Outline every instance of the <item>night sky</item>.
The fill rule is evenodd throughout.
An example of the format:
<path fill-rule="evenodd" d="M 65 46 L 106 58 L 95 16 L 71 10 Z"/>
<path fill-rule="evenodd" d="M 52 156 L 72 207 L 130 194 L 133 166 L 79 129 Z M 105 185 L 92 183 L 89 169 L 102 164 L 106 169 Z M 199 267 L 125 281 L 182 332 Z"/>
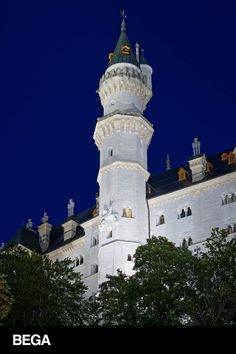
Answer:
<path fill-rule="evenodd" d="M 0 190 L 1 211 L 0 216 L 0 241 L 7 240 L 29 217 L 33 219 L 35 230 L 41 222 L 43 212 L 48 212 L 49 222 L 55 225 L 62 223 L 67 215 L 67 204 L 69 197 L 76 201 L 76 214 L 94 205 L 98 185 L 96 181 L 99 167 L 99 152 L 93 140 L 93 134 L 97 118 L 103 115 L 97 91 L 100 78 L 108 66 L 108 54 L 113 51 L 119 36 L 121 22 L 120 9 L 126 8 L 127 17 L 127 33 L 133 46 L 137 40 L 145 50 L 145 57 L 153 68 L 153 97 L 143 115 L 154 125 L 155 130 L 148 154 L 149 171 L 154 174 L 165 169 L 166 152 L 170 154 L 172 167 L 184 165 L 192 154 L 191 144 L 195 136 L 202 142 L 202 152 L 211 155 L 234 147 L 236 139 L 236 5 L 234 1 L 201 0 L 195 1 L 158 0 L 132 1 L 79 1 L 20 1 L 2 0 L 0 4 L 0 115 L 1 119 L 0 140 L 1 177 Z"/>

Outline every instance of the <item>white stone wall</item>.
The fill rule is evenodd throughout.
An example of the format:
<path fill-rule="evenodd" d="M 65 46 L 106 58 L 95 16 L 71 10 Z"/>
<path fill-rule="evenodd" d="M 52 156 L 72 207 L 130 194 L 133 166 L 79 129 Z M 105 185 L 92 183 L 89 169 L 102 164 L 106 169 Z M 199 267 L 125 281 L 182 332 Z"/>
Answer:
<path fill-rule="evenodd" d="M 117 132 L 117 133 L 105 137 L 103 141 L 103 147 L 100 154 L 100 166 L 103 167 L 116 161 L 129 161 L 138 162 L 147 170 L 147 146 L 146 142 L 137 135 L 126 132 Z M 112 150 L 112 156 L 110 155 Z"/>
<path fill-rule="evenodd" d="M 150 233 L 156 236 L 162 235 L 167 237 L 178 246 L 182 241 L 184 237 L 187 241 L 190 236 L 194 244 L 204 241 L 211 235 L 211 229 L 216 227 L 225 228 L 231 223 L 236 221 L 236 202 L 225 205 L 222 205 L 222 195 L 228 191 L 236 190 L 236 172 L 220 177 L 216 178 L 183 189 L 172 193 L 151 199 L 148 202 L 150 209 Z M 192 211 L 192 215 L 177 219 L 178 211 L 189 206 Z M 165 223 L 161 225 L 156 226 L 156 217 L 163 214 L 165 218 Z"/>

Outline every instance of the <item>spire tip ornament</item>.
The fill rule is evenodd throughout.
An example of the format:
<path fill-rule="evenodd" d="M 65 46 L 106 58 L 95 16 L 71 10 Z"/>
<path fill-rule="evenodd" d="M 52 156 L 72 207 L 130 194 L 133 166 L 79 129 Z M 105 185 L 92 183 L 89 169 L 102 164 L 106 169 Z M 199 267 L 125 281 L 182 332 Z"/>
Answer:
<path fill-rule="evenodd" d="M 127 19 L 127 17 L 125 13 L 125 12 L 124 8 L 123 10 L 120 10 L 121 15 L 123 19 L 122 18 L 121 31 L 126 31 L 126 26 L 125 19 Z"/>

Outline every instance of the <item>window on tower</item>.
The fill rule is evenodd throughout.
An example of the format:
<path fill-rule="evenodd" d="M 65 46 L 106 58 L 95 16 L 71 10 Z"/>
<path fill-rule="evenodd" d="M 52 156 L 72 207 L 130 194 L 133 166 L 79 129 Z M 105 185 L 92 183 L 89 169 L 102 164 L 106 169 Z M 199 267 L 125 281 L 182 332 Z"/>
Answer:
<path fill-rule="evenodd" d="M 132 261 L 132 257 L 131 254 L 128 254 L 127 259 L 127 261 Z"/>
<path fill-rule="evenodd" d="M 99 242 L 98 235 L 97 236 L 93 236 L 91 242 L 91 247 L 92 247 L 96 246 Z"/>
<path fill-rule="evenodd" d="M 133 209 L 129 208 L 125 207 L 127 208 L 123 208 L 122 213 L 122 217 L 131 218 L 133 218 L 133 215 L 132 210 Z"/>
<path fill-rule="evenodd" d="M 98 273 L 98 265 L 97 264 L 93 264 L 91 267 L 91 275 Z"/>

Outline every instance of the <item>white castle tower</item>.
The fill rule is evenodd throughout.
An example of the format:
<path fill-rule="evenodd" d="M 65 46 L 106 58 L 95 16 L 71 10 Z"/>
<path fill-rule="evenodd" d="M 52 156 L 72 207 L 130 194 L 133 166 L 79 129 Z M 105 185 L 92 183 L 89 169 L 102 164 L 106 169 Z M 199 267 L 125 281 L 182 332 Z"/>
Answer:
<path fill-rule="evenodd" d="M 115 275 L 119 268 L 128 275 L 132 274 L 133 263 L 132 256 L 139 245 L 145 243 L 149 235 L 149 218 L 146 197 L 146 182 L 150 176 L 147 170 L 147 151 L 153 132 L 152 124 L 143 116 L 143 112 L 152 96 L 151 79 L 152 69 L 147 63 L 143 54 L 139 57 L 139 48 L 136 44 L 136 57 L 133 53 L 126 31 L 125 17 L 124 12 L 120 35 L 114 52 L 109 55 L 110 63 L 105 73 L 100 80 L 98 92 L 104 111 L 103 118 L 98 118 L 94 134 L 94 139 L 100 152 L 100 167 L 98 175 L 98 181 L 100 189 L 100 209 L 99 214 L 100 218 L 98 262 L 98 283 L 104 282 L 107 274 Z"/>

